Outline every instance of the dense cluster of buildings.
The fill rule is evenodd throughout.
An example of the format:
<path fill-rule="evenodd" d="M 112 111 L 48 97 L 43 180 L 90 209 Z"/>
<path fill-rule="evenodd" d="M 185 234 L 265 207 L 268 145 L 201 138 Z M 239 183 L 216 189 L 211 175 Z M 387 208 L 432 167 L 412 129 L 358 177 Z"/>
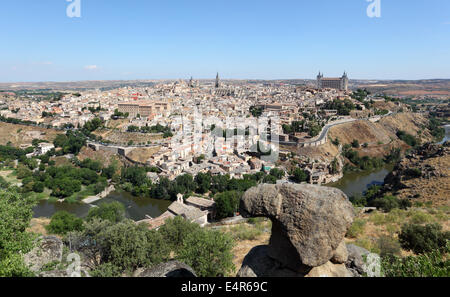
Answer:
<path fill-rule="evenodd" d="M 340 79 L 326 78 L 319 74 L 316 86 L 312 83 L 303 84 L 278 82 L 221 81 L 218 73 L 215 80 L 205 81 L 197 81 L 192 78 L 187 81 L 162 81 L 150 87 L 124 87 L 108 91 L 94 90 L 64 95 L 58 101 L 35 100 L 16 100 L 9 98 L 3 103 L 5 107 L 0 112 L 2 116 L 32 121 L 46 126 L 61 127 L 68 124 L 79 127 L 96 117 L 106 120 L 114 118 L 117 112 L 128 115 L 127 122 L 119 128 L 125 133 L 130 125 L 139 127 L 160 125 L 171 127 L 174 137 L 157 142 L 161 149 L 145 162 L 151 166 L 156 166 L 163 171 L 162 175 L 173 178 L 184 172 L 194 175 L 200 172 L 210 172 L 214 174 L 227 174 L 238 178 L 246 174 L 275 167 L 276 160 L 264 159 L 253 154 L 258 147 L 258 143 L 262 143 L 272 151 L 277 151 L 279 143 L 302 143 L 314 141 L 307 133 L 299 132 L 288 134 L 283 133 L 282 125 L 289 125 L 296 121 L 308 121 L 312 119 L 323 124 L 336 114 L 336 110 L 322 110 L 323 104 L 336 99 L 351 99 L 348 90 L 348 78 L 346 72 Z M 276 128 L 271 127 L 269 131 L 262 131 L 257 119 L 250 112 L 253 107 L 261 111 L 261 117 L 275 118 L 279 120 Z M 230 133 L 225 139 L 220 131 L 219 135 L 213 131 L 213 127 L 223 129 L 226 133 L 237 130 L 241 133 Z M 262 137 L 269 133 L 276 136 L 278 141 L 275 146 L 272 140 Z M 196 160 L 203 155 L 201 163 Z M 200 119 L 200 126 L 196 125 Z M 133 143 L 140 143 L 138 139 Z"/>

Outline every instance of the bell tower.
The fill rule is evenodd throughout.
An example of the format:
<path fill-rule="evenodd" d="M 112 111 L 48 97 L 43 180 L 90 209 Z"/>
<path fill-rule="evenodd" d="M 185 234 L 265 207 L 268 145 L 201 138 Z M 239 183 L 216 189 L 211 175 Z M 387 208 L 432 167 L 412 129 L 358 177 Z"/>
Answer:
<path fill-rule="evenodd" d="M 220 82 L 219 73 L 217 73 L 216 77 L 215 88 L 219 88 L 220 86 Z"/>

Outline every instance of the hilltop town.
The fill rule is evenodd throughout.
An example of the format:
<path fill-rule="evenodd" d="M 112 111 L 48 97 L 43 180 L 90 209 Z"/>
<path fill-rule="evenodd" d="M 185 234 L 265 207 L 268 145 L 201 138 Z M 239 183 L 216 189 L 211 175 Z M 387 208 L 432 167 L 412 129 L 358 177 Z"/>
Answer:
<path fill-rule="evenodd" d="M 376 243 L 360 242 L 362 234 L 352 235 L 353 230 L 362 221 L 368 220 L 366 211 L 396 208 L 411 205 L 412 196 L 405 193 L 391 199 L 381 187 L 366 186 L 360 194 L 347 197 L 340 191 L 331 193 L 329 189 L 319 186 L 334 186 L 348 174 L 369 172 L 393 167 L 411 149 L 425 143 L 441 140 L 446 132 L 441 127 L 449 118 L 448 99 L 396 96 L 352 87 L 346 72 L 340 77 L 325 77 L 320 71 L 315 81 L 222 81 L 218 73 L 215 80 L 188 80 L 120 83 L 114 82 L 112 88 L 65 89 L 49 90 L 29 89 L 0 91 L 0 183 L 13 192 L 17 191 L 30 200 L 34 213 L 29 231 L 44 235 L 44 242 L 25 255 L 24 261 L 36 276 L 67 276 L 61 269 L 49 269 L 50 260 L 36 255 L 41 250 L 61 268 L 65 265 L 60 248 L 69 246 L 83 256 L 83 275 L 114 276 L 130 273 L 120 268 L 123 263 L 115 263 L 111 271 L 92 260 L 82 246 L 72 247 L 72 235 L 79 244 L 89 228 L 117 228 L 92 224 L 93 217 L 116 222 L 120 228 L 141 228 L 162 235 L 178 257 L 161 256 L 153 265 L 176 258 L 189 264 L 195 253 L 184 257 L 176 245 L 185 241 L 170 237 L 173 231 L 184 237 L 194 232 L 219 232 L 222 243 L 227 245 L 219 261 L 228 261 L 229 268 L 219 272 L 201 272 L 194 264 L 194 270 L 177 262 L 148 271 L 149 264 L 139 264 L 129 267 L 136 276 L 149 276 L 179 264 L 188 273 L 210 276 L 215 273 L 233 275 L 231 267 L 240 268 L 238 276 L 284 275 L 297 276 L 316 276 L 321 273 L 331 276 L 359 276 L 368 272 L 346 258 L 354 246 L 344 246 L 355 243 L 372 251 L 385 250 Z M 327 196 L 346 197 L 345 203 L 338 199 L 328 207 L 342 207 L 345 220 L 336 223 L 339 240 L 328 246 L 318 246 L 330 250 L 317 262 L 312 262 L 299 270 L 274 271 L 267 267 L 259 267 L 259 256 L 265 261 L 286 261 L 281 254 L 277 260 L 267 258 L 266 251 L 280 248 L 271 240 L 266 248 L 254 247 L 259 244 L 267 244 L 269 237 L 285 238 L 273 224 L 277 220 L 255 219 L 261 214 L 240 204 L 261 184 L 273 184 L 271 191 L 279 191 L 288 196 L 307 191 L 313 204 Z M 232 245 L 227 243 L 228 234 L 239 242 L 231 251 Z M 360 209 L 354 224 L 351 203 Z M 436 199 L 436 205 L 447 205 L 448 199 Z M 444 185 L 440 191 L 448 196 L 448 190 Z M 448 214 L 439 210 L 440 217 L 447 218 Z M 151 208 L 141 208 L 144 203 L 150 203 Z M 292 257 L 305 251 L 292 251 Z M 356 249 L 356 257 L 361 257 L 361 250 Z"/>

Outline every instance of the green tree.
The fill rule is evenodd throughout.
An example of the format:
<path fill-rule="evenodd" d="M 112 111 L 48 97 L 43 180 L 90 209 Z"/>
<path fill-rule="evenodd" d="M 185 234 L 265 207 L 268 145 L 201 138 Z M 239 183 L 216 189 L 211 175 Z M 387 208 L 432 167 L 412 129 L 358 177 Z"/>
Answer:
<path fill-rule="evenodd" d="M 225 192 L 217 194 L 214 199 L 216 203 L 216 217 L 219 219 L 235 216 L 233 215 L 238 211 L 240 200 L 242 195 L 240 192 L 234 191 L 227 191 L 229 192 Z"/>
<path fill-rule="evenodd" d="M 150 267 L 161 263 L 169 258 L 169 249 L 161 234 L 153 230 L 149 230 L 147 224 L 141 224 L 137 225 L 134 221 L 124 220 L 105 229 L 98 234 L 98 243 L 102 248 L 102 263 L 110 263 L 119 268 L 123 271 L 130 272 L 134 271 L 137 267 Z"/>
<path fill-rule="evenodd" d="M 83 220 L 72 214 L 65 211 L 57 211 L 51 218 L 50 224 L 46 226 L 47 231 L 53 234 L 65 235 L 69 232 L 74 231 L 81 231 L 83 228 Z"/>
<path fill-rule="evenodd" d="M 428 253 L 437 250 L 445 248 L 447 243 L 450 239 L 450 232 L 442 232 L 442 226 L 436 223 L 437 224 L 429 224 L 425 226 L 418 225 L 414 224 L 406 224 L 403 226 L 399 235 L 399 239 L 400 243 L 404 249 L 412 251 L 417 254 Z"/>
<path fill-rule="evenodd" d="M 204 229 L 200 229 L 195 232 L 190 232 L 184 240 L 178 259 L 192 267 L 198 276 L 203 277 L 216 277 L 225 276 L 234 271 L 235 267 L 232 261 L 233 259 L 232 249 L 234 244 L 233 240 L 230 236 L 219 231 L 213 231 Z"/>
<path fill-rule="evenodd" d="M 414 256 L 410 256 L 403 258 L 395 256 L 383 257 L 382 260 L 382 272 L 385 277 L 448 277 L 450 274 L 450 261 L 448 258 L 448 254 L 450 251 L 449 245 L 448 244 L 445 251 L 435 250 L 426 254 Z"/>
<path fill-rule="evenodd" d="M 184 239 L 191 233 L 198 231 L 200 228 L 199 224 L 192 223 L 188 221 L 181 217 L 178 216 L 172 219 L 168 219 L 165 223 L 159 230 L 163 237 L 165 241 L 169 246 L 171 250 L 178 254 L 182 248 Z"/>
<path fill-rule="evenodd" d="M 266 175 L 263 180 L 264 183 L 269 184 L 276 184 L 277 180 L 277 178 L 275 176 L 271 175 Z"/>
<path fill-rule="evenodd" d="M 274 168 L 270 170 L 270 175 L 274 176 L 277 180 L 282 179 L 285 175 L 285 174 L 284 170 L 276 168 Z"/>
<path fill-rule="evenodd" d="M 97 207 L 91 208 L 88 213 L 87 220 L 91 220 L 95 218 L 96 218 L 109 221 L 115 223 L 122 221 L 125 217 L 125 209 L 124 205 L 119 202 L 114 202 L 110 203 L 102 203 Z"/>
<path fill-rule="evenodd" d="M 33 213 L 32 209 L 35 203 L 33 199 L 22 196 L 13 190 L 0 188 L 0 277 L 15 277 L 32 276 L 32 274 L 26 266 L 21 255 L 30 251 L 33 244 L 33 235 L 25 231 L 29 226 Z"/>
<path fill-rule="evenodd" d="M 44 183 L 39 181 L 37 181 L 33 183 L 33 185 L 32 190 L 37 193 L 43 193 L 44 189 Z"/>
<path fill-rule="evenodd" d="M 296 168 L 293 172 L 292 179 L 294 182 L 299 183 L 306 182 L 309 178 L 309 174 L 300 168 Z"/>
<path fill-rule="evenodd" d="M 195 182 L 197 185 L 196 193 L 204 194 L 208 192 L 211 186 L 212 179 L 210 174 L 206 173 L 198 173 L 195 178 Z"/>
<path fill-rule="evenodd" d="M 370 206 L 377 207 L 377 209 L 381 209 L 385 212 L 389 212 L 393 209 L 401 207 L 400 206 L 400 201 L 394 196 L 385 196 L 381 198 L 377 198 L 370 202 Z"/>
<path fill-rule="evenodd" d="M 89 273 L 91 277 L 104 278 L 121 277 L 122 273 L 121 268 L 118 267 L 111 263 L 104 263 L 97 266 Z"/>
<path fill-rule="evenodd" d="M 359 148 L 360 146 L 359 141 L 356 139 L 354 139 L 351 144 L 353 148 Z"/>

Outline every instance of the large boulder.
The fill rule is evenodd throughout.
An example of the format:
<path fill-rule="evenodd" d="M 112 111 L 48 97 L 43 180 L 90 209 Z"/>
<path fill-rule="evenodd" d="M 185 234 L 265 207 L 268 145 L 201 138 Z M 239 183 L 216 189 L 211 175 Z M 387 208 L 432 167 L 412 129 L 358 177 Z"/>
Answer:
<path fill-rule="evenodd" d="M 347 262 L 348 258 L 348 251 L 344 241 L 343 240 L 335 251 L 333 256 L 331 260 L 332 263 L 339 264 L 343 264 Z"/>
<path fill-rule="evenodd" d="M 284 267 L 276 260 L 268 256 L 268 246 L 256 246 L 247 254 L 243 261 L 241 268 L 237 273 L 237 277 L 303 277 L 306 273 L 300 273 L 292 270 L 288 268 Z"/>
<path fill-rule="evenodd" d="M 347 269 L 356 277 L 362 276 L 368 274 L 368 266 L 366 263 L 367 258 L 369 254 L 371 254 L 369 251 L 361 247 L 352 244 L 348 244 L 347 247 L 348 254 L 348 258 L 345 264 L 346 264 Z M 373 254 L 377 257 L 378 255 Z"/>
<path fill-rule="evenodd" d="M 307 277 L 353 277 L 353 274 L 348 270 L 344 264 L 334 264 L 331 262 L 327 262 L 327 263 L 318 267 L 314 267 L 306 276 Z"/>
<path fill-rule="evenodd" d="M 262 217 L 269 217 L 272 221 L 272 234 L 268 249 L 268 255 L 290 269 L 301 273 L 305 272 L 305 265 L 311 268 L 326 264 L 335 254 L 355 216 L 353 207 L 344 193 L 338 189 L 304 184 L 291 184 L 271 185 L 265 184 L 248 190 L 241 201 L 241 212 L 243 216 Z"/>
<path fill-rule="evenodd" d="M 136 277 L 196 277 L 196 275 L 192 268 L 185 264 L 177 261 L 171 261 L 169 262 L 160 264 L 154 267 L 146 269 L 142 271 L 138 271 L 133 275 Z"/>
<path fill-rule="evenodd" d="M 63 253 L 63 242 L 58 238 L 54 236 L 47 236 L 36 239 L 38 240 L 35 243 L 34 248 L 28 253 L 24 255 L 24 260 L 25 264 L 29 267 L 31 271 L 36 272 L 40 271 L 44 265 L 54 262 L 61 262 Z"/>

